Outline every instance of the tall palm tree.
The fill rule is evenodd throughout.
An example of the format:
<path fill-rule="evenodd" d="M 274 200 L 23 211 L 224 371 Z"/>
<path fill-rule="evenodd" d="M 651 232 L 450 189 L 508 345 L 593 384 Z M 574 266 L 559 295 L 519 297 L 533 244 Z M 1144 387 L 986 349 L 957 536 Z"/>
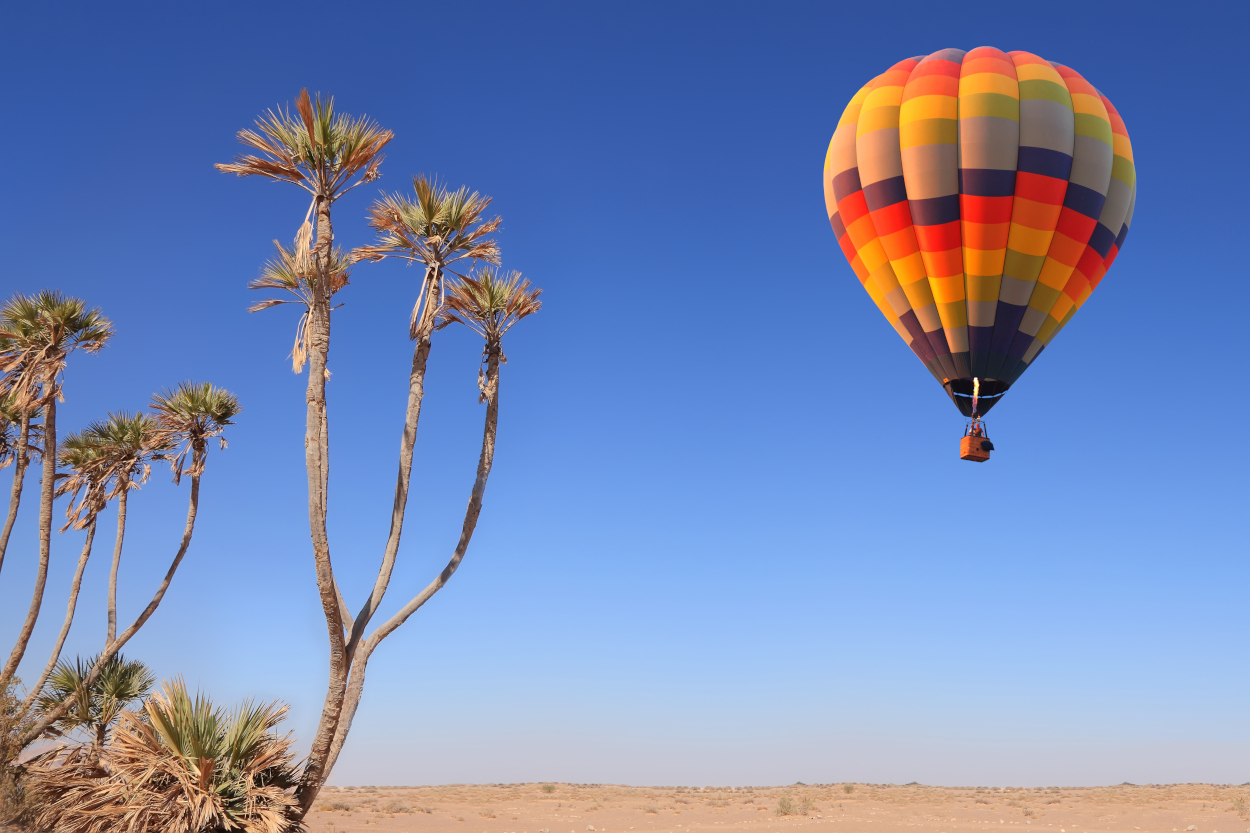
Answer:
<path fill-rule="evenodd" d="M 119 830 L 169 831 L 176 833 L 199 831 L 237 831 L 241 833 L 283 833 L 298 828 L 296 805 L 290 791 L 299 777 L 289 738 L 274 732 L 286 713 L 286 705 L 245 702 L 228 712 L 201 694 L 190 696 L 181 680 L 164 683 L 162 691 L 147 697 L 142 714 L 126 711 L 102 757 L 108 766 L 103 774 L 77 749 L 59 761 L 39 761 L 32 767 L 28 787 L 39 828 L 54 833 L 106 833 Z"/>
<path fill-rule="evenodd" d="M 125 709 L 148 695 L 157 679 L 147 666 L 138 660 L 127 660 L 119 653 L 103 663 L 95 681 L 89 687 L 86 682 L 91 670 L 99 660 L 98 656 L 59 663 L 47 683 L 38 693 L 37 706 L 41 712 L 52 711 L 68 701 L 69 709 L 46 730 L 49 735 L 56 737 L 69 735 L 76 731 L 84 731 L 97 751 L 106 745 L 111 730 Z"/>
<path fill-rule="evenodd" d="M 26 470 L 29 464 L 39 461 L 42 450 L 42 427 L 35 421 L 41 417 L 41 410 L 37 408 L 33 411 L 17 407 L 16 397 L 11 394 L 0 398 L 0 469 L 13 465 L 14 469 L 9 508 L 3 527 L 0 531 L 0 569 L 2 569 L 6 550 L 20 504 Z"/>
<path fill-rule="evenodd" d="M 415 341 L 406 412 L 390 529 L 375 584 L 354 620 L 336 585 L 318 578 L 331 637 L 331 672 L 321 720 L 306 763 L 299 795 L 303 813 L 310 808 L 329 771 L 326 765 L 339 723 L 355 652 L 389 585 L 399 547 L 410 484 L 412 460 L 424 389 L 424 378 L 433 334 L 445 292 L 446 274 L 463 261 L 498 262 L 498 244 L 489 236 L 499 229 L 501 218 L 485 216 L 491 199 L 464 188 L 452 191 L 434 179 L 421 175 L 414 178 L 414 196 L 385 195 L 371 207 L 369 223 L 378 234 L 377 244 L 353 250 L 351 260 L 377 261 L 393 256 L 425 267 L 410 320 L 409 335 Z M 331 593 L 338 598 L 338 617 L 329 610 Z M 337 642 L 346 629 L 346 646 Z M 310 500 L 310 519 L 315 508 Z M 314 533 L 314 549 L 319 544 Z"/>
<path fill-rule="evenodd" d="M 216 439 L 223 450 L 227 445 L 223 432 L 241 410 L 237 398 L 230 392 L 207 383 L 183 382 L 173 389 L 168 389 L 153 395 L 150 407 L 153 421 L 149 442 L 151 447 L 161 449 L 160 456 L 170 462 L 176 484 L 186 475 L 191 481 L 189 506 L 183 534 L 175 557 L 149 603 L 131 625 L 110 642 L 86 676 L 86 686 L 92 686 L 103 667 L 147 622 L 159 606 L 190 545 L 198 510 L 200 481 L 205 469 L 210 441 Z M 22 744 L 30 744 L 66 713 L 70 706 L 63 703 L 43 714 L 21 737 Z"/>
<path fill-rule="evenodd" d="M 41 608 L 50 554 L 52 511 L 57 466 L 56 405 L 62 394 L 62 377 L 69 355 L 77 349 L 91 354 L 103 349 L 113 334 L 112 323 L 97 309 L 89 309 L 81 299 L 67 297 L 58 291 L 46 290 L 31 296 L 16 294 L 0 308 L 0 388 L 0 396 L 11 397 L 16 408 L 25 414 L 42 407 L 44 452 L 39 521 L 39 563 L 31 605 L 13 650 L 0 675 L 0 689 L 11 680 L 24 654 Z"/>
<path fill-rule="evenodd" d="M 216 165 L 219 170 L 241 176 L 259 176 L 298 185 L 312 197 L 307 217 L 316 214 L 315 245 L 312 226 L 306 218 L 297 235 L 295 257 L 312 257 L 314 268 L 307 280 L 311 306 L 303 330 L 309 373 L 307 393 L 305 445 L 310 529 L 318 587 L 328 628 L 330 684 L 322 715 L 323 727 L 313 739 L 309 763 L 314 772 L 328 751 L 346 683 L 344 626 L 345 612 L 332 568 L 326 524 L 328 469 L 328 425 L 325 396 L 330 337 L 330 313 L 334 279 L 332 208 L 335 201 L 357 186 L 378 179 L 383 150 L 394 134 L 367 117 L 354 118 L 336 113 L 333 98 L 311 98 L 305 88 L 295 100 L 296 115 L 283 108 L 271 110 L 256 120 L 256 130 L 246 129 L 237 133 L 239 141 L 256 152 L 238 156 L 232 163 Z"/>
<path fill-rule="evenodd" d="M 536 289 L 517 271 L 502 274 L 492 267 L 484 267 L 474 275 L 449 283 L 445 305 L 437 323 L 440 328 L 457 322 L 479 334 L 484 340 L 482 366 L 479 372 L 480 401 L 487 404 L 482 444 L 476 476 L 457 545 L 448 563 L 437 577 L 399 611 L 364 640 L 355 654 L 343 716 L 337 729 L 326 769 L 331 770 L 345 741 L 361 698 L 369 658 L 378 645 L 446 584 L 461 563 L 476 527 L 493 461 L 498 414 L 499 368 L 506 360 L 502 348 L 502 338 L 517 322 L 541 309 L 541 289 Z"/>

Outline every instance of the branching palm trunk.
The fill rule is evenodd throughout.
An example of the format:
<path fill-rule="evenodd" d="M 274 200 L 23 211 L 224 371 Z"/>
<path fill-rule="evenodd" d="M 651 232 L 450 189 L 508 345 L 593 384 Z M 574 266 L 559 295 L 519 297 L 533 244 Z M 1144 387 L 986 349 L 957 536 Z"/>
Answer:
<path fill-rule="evenodd" d="M 36 683 L 30 689 L 20 708 L 19 721 L 29 710 L 39 695 L 57 663 L 71 627 L 75 612 L 83 575 L 88 560 L 91 554 L 97 519 L 93 514 L 87 526 L 87 534 L 72 582 L 67 607 L 66 616 L 56 642 L 43 671 Z"/>
<path fill-rule="evenodd" d="M 12 679 L 23 657 L 40 612 L 46 581 L 50 556 L 53 502 L 57 461 L 56 420 L 56 395 L 54 390 L 47 398 L 44 408 L 44 443 L 39 522 L 39 559 L 35 587 L 27 616 L 10 657 L 0 673 L 0 691 Z"/>
<path fill-rule="evenodd" d="M 410 373 L 408 397 L 399 458 L 399 467 L 393 502 L 391 523 L 379 573 L 369 598 L 358 614 L 353 624 L 347 651 L 349 662 L 354 662 L 355 653 L 366 629 L 387 590 L 396 560 L 402 534 L 410 485 L 412 463 L 424 392 L 424 381 L 431 349 L 437 306 L 435 302 L 442 271 L 433 267 L 429 274 L 433 277 L 426 289 L 428 300 L 423 309 L 416 330 L 416 341 Z"/>
<path fill-rule="evenodd" d="M 306 465 L 308 484 L 308 509 L 317 583 L 327 625 L 330 646 L 328 688 L 319 725 L 311 746 L 298 796 L 305 814 L 315 797 L 317 788 L 308 789 L 309 785 L 319 785 L 324 779 L 324 765 L 337 727 L 347 680 L 347 661 L 340 596 L 332 571 L 326 521 L 326 491 L 328 468 L 327 426 L 325 386 L 330 334 L 330 298 L 329 283 L 332 231 L 329 200 L 319 197 L 317 205 L 317 248 L 318 280 L 310 317 L 309 375 L 306 399 Z"/>
<path fill-rule="evenodd" d="M 487 405 L 482 444 L 475 480 L 466 511 L 460 538 L 450 560 L 437 577 L 406 605 L 365 640 L 357 652 L 352 665 L 350 682 L 340 721 L 325 768 L 326 774 L 331 771 L 350 731 L 363 691 L 368 661 L 372 653 L 383 640 L 398 628 L 448 582 L 462 561 L 473 535 L 482 508 L 485 490 L 493 463 L 498 417 L 498 391 L 499 367 L 502 354 L 496 343 L 488 349 L 486 377 L 483 392 L 487 399 Z"/>
<path fill-rule="evenodd" d="M 27 466 L 30 425 L 30 415 L 23 413 L 21 421 L 18 442 L 15 459 L 13 481 L 9 508 L 3 529 L 0 533 L 0 569 L 2 569 L 7 547 L 19 508 L 24 482 L 25 471 Z"/>
<path fill-rule="evenodd" d="M 151 600 L 131 626 L 124 631 L 106 647 L 84 680 L 84 687 L 89 688 L 94 684 L 104 666 L 143 626 L 158 608 L 180 564 L 189 548 L 198 511 L 200 478 L 199 474 L 193 474 L 191 480 L 189 508 L 179 548 L 162 582 L 157 589 Z M 73 705 L 73 698 L 67 698 L 61 705 L 43 715 L 19 739 L 20 746 L 24 748 L 37 739 L 54 723 L 66 714 Z"/>

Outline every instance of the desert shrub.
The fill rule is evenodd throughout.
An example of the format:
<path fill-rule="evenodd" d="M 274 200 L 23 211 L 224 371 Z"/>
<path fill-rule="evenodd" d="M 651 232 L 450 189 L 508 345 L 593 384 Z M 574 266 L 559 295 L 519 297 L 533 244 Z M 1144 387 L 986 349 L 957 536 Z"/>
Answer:
<path fill-rule="evenodd" d="M 390 813 L 408 813 L 412 812 L 411 807 L 405 803 L 397 800 L 392 800 L 386 804 L 383 808 L 384 811 Z"/>
<path fill-rule="evenodd" d="M 345 812 L 349 812 L 354 809 L 354 805 L 343 801 L 332 801 L 321 805 L 321 810 L 327 812 L 340 811 Z"/>
<path fill-rule="evenodd" d="M 784 795 L 779 799 L 774 812 L 779 816 L 794 815 L 796 809 L 792 798 L 788 795 Z"/>
<path fill-rule="evenodd" d="M 542 784 L 542 791 L 549 794 L 554 792 L 557 787 L 553 784 Z"/>
<path fill-rule="evenodd" d="M 16 821 L 24 817 L 29 807 L 22 785 L 22 777 L 26 769 L 15 765 L 22 750 L 19 740 L 31 723 L 28 718 L 19 718 L 21 701 L 16 692 L 19 681 L 14 679 L 0 690 L 0 825 Z"/>
<path fill-rule="evenodd" d="M 47 754 L 30 767 L 26 791 L 37 806 L 36 825 L 49 833 L 106 833 L 117 830 L 158 830 L 168 833 L 206 833 L 226 829 L 242 833 L 274 833 L 289 829 L 299 810 L 293 794 L 299 775 L 290 750 L 291 739 L 272 732 L 288 711 L 284 705 L 244 703 L 229 713 L 198 693 L 193 699 L 180 680 L 165 683 L 161 693 L 150 696 L 141 712 L 124 711 L 109 744 L 98 752 L 85 745 Z"/>
<path fill-rule="evenodd" d="M 843 784 L 843 791 L 848 794 L 853 793 L 856 787 L 852 784 Z"/>

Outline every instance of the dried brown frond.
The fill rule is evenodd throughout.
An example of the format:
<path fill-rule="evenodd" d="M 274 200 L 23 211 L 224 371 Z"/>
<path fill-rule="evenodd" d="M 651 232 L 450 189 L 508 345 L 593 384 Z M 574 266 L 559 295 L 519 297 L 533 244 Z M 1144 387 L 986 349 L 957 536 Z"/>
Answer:
<path fill-rule="evenodd" d="M 300 373 L 307 359 L 306 330 L 315 297 L 315 290 L 320 272 L 314 258 L 309 254 L 309 238 L 299 234 L 292 249 L 288 250 L 275 240 L 277 255 L 263 266 L 259 277 L 248 283 L 248 289 L 277 289 L 287 292 L 294 297 L 287 299 L 266 299 L 250 306 L 247 311 L 254 312 L 288 303 L 302 304 L 305 309 L 297 323 L 295 339 L 291 355 L 293 372 Z M 349 284 L 352 262 L 338 246 L 330 253 L 330 297 Z"/>

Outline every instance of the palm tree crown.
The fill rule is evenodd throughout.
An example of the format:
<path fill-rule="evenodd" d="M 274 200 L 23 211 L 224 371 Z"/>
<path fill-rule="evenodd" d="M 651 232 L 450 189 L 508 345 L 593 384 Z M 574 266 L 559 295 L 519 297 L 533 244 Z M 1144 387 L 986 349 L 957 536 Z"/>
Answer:
<path fill-rule="evenodd" d="M 387 257 L 398 257 L 426 265 L 425 278 L 411 319 L 410 336 L 416 337 L 426 285 L 452 264 L 465 259 L 497 264 L 501 256 L 497 242 L 487 236 L 499 230 L 501 217 L 486 218 L 485 213 L 492 199 L 462 187 L 452 192 L 443 184 L 422 174 L 413 178 L 414 197 L 387 193 L 371 207 L 368 221 L 378 234 L 378 244 L 355 249 L 352 254 L 354 260 L 379 261 Z M 437 308 L 443 302 L 441 298 L 428 300 Z"/>
<path fill-rule="evenodd" d="M 248 289 L 277 289 L 290 293 L 294 298 L 269 298 L 248 307 L 250 313 L 283 304 L 301 303 L 305 309 L 298 322 L 291 358 L 294 372 L 300 373 L 307 359 L 307 328 L 314 301 L 313 289 L 317 272 L 316 264 L 309 254 L 307 245 L 298 239 L 290 251 L 274 240 L 278 255 L 263 266 L 259 277 L 248 283 Z M 330 295 L 332 296 L 349 283 L 352 262 L 340 247 L 332 249 L 330 271 Z"/>
<path fill-rule="evenodd" d="M 122 412 L 109 414 L 106 420 L 94 422 L 81 432 L 70 434 L 61 445 L 59 463 L 70 471 L 58 486 L 57 495 L 72 493 L 71 505 L 67 508 L 67 516 L 74 527 L 81 529 L 92 514 L 101 510 L 105 502 L 117 496 L 124 489 L 137 489 L 150 477 L 150 460 L 160 458 L 169 447 L 160 445 L 157 439 L 157 423 L 150 415 Z"/>
<path fill-rule="evenodd" d="M 516 271 L 505 273 L 492 267 L 483 267 L 474 275 L 467 276 L 451 284 L 448 290 L 445 309 L 440 318 L 440 326 L 446 326 L 453 322 L 460 323 L 476 332 L 486 340 L 488 348 L 499 345 L 503 335 L 520 320 L 538 311 L 543 304 L 538 299 L 543 290 L 531 287 L 530 281 Z"/>
<path fill-rule="evenodd" d="M 47 398 L 58 394 L 58 381 L 69 353 L 77 349 L 92 353 L 100 351 L 113 335 L 112 323 L 97 308 L 89 309 L 81 299 L 69 297 L 56 290 L 45 290 L 31 296 L 15 294 L 0 309 L 0 395 L 9 397 L 13 407 L 24 411 Z"/>
<path fill-rule="evenodd" d="M 155 424 L 152 443 L 167 450 L 162 456 L 171 461 L 175 482 L 179 482 L 184 473 L 196 477 L 203 472 L 209 439 L 217 437 L 221 448 L 228 447 L 222 433 L 241 410 L 237 397 L 228 391 L 208 383 L 183 382 L 173 389 L 167 389 L 153 395 L 151 403 Z M 188 454 L 192 457 L 190 466 L 185 465 Z"/>
<path fill-rule="evenodd" d="M 316 196 L 322 196 L 332 201 L 357 184 L 377 180 L 382 157 L 381 150 L 395 135 L 366 116 L 355 118 L 335 112 L 333 96 L 325 99 L 319 94 L 312 100 L 306 88 L 296 98 L 296 116 L 287 108 L 272 109 L 255 121 L 256 129 L 243 129 L 237 135 L 239 142 L 261 154 L 240 154 L 232 163 L 216 164 L 218 170 L 243 176 L 258 176 L 294 183 Z M 348 185 L 353 176 L 362 171 L 362 176 L 355 184 Z"/>

